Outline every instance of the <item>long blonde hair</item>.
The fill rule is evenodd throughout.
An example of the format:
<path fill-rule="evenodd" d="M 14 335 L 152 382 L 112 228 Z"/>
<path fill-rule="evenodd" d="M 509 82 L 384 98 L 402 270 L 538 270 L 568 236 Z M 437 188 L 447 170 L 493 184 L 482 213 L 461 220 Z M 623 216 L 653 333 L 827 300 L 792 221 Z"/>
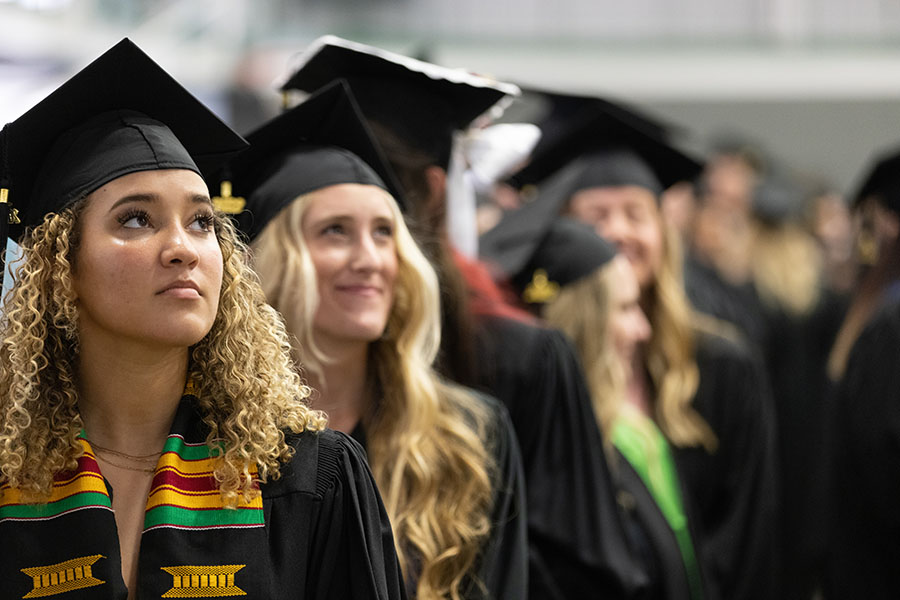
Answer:
<path fill-rule="evenodd" d="M 3 482 L 39 500 L 50 495 L 54 475 L 75 469 L 84 449 L 76 439 L 84 425 L 78 410 L 77 373 L 78 350 L 77 303 L 72 281 L 80 234 L 78 223 L 87 201 L 83 199 L 57 213 L 50 213 L 22 241 L 23 258 L 17 262 L 14 285 L 5 300 L 0 351 L 0 470 Z M 290 347 L 281 318 L 267 304 L 255 276 L 246 263 L 246 250 L 228 221 L 216 216 L 215 229 L 223 257 L 223 279 L 217 315 L 209 333 L 190 350 L 189 375 L 197 387 L 202 420 L 210 429 L 206 443 L 219 454 L 214 474 L 225 502 L 233 506 L 242 495 L 246 500 L 260 493 L 249 473 L 251 465 L 257 464 L 261 481 L 280 477 L 279 464 L 289 459 L 293 451 L 285 441 L 283 427 L 297 432 L 324 429 L 324 416 L 303 402 L 309 391 L 300 380 L 290 358 Z"/>
<path fill-rule="evenodd" d="M 434 271 L 413 240 L 393 197 L 384 194 L 395 221 L 394 232 L 399 264 L 394 300 L 383 337 L 369 345 L 370 367 L 384 396 L 366 419 L 369 461 L 393 527 L 400 562 L 408 578 L 413 567 L 420 569 L 416 577 L 418 599 L 447 598 L 459 599 L 470 576 L 480 549 L 491 529 L 492 473 L 496 466 L 484 441 L 492 435 L 490 414 L 468 391 L 440 379 L 431 368 L 440 344 L 438 281 Z M 327 358 L 316 347 L 311 330 L 319 300 L 315 272 L 302 232 L 302 221 L 314 193 L 299 197 L 271 221 L 253 244 L 253 256 L 266 294 L 273 306 L 284 313 L 289 329 L 299 342 L 295 349 L 308 369 L 319 374 Z"/>
<path fill-rule="evenodd" d="M 750 266 L 755 289 L 765 303 L 782 309 L 790 315 L 800 317 L 807 315 L 814 309 L 819 299 L 822 268 L 822 254 L 814 238 L 798 225 L 771 226 L 758 223 L 755 228 L 752 245 L 753 259 Z"/>
<path fill-rule="evenodd" d="M 561 288 L 557 297 L 546 305 L 541 313 L 547 323 L 561 330 L 572 340 L 580 358 L 591 395 L 595 417 L 606 442 L 610 442 L 612 424 L 626 403 L 627 374 L 625 366 L 616 352 L 609 334 L 609 319 L 611 308 L 611 289 L 615 282 L 615 273 L 611 261 L 589 276 Z"/>
<path fill-rule="evenodd" d="M 652 328 L 651 338 L 645 346 L 645 364 L 655 390 L 655 417 L 660 428 L 674 445 L 679 447 L 702 446 L 711 453 L 718 447 L 715 433 L 693 406 L 693 400 L 699 385 L 700 374 L 695 357 L 697 328 L 699 321 L 688 301 L 683 284 L 682 255 L 678 233 L 660 218 L 661 234 L 663 238 L 663 260 L 651 286 L 643 292 L 643 304 Z"/>

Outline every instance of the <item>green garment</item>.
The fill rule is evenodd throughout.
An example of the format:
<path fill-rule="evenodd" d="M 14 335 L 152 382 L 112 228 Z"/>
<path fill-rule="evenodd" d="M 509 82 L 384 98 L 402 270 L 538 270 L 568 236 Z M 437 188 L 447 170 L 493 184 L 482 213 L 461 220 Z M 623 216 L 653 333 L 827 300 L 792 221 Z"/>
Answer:
<path fill-rule="evenodd" d="M 642 415 L 628 415 L 617 418 L 612 431 L 612 439 L 614 444 L 639 475 L 674 533 L 684 563 L 692 600 L 701 600 L 703 596 L 700 572 L 685 513 L 678 476 L 673 457 L 667 440 L 653 421 Z"/>

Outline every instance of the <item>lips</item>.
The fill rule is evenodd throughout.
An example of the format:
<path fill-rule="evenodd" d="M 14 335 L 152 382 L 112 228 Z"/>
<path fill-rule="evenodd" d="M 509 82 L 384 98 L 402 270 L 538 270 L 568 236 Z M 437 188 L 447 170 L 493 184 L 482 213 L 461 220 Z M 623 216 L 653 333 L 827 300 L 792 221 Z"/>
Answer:
<path fill-rule="evenodd" d="M 199 287 L 193 280 L 178 280 L 169 284 L 157 293 L 159 295 L 169 295 L 179 297 L 184 297 L 188 298 L 201 296 Z"/>
<path fill-rule="evenodd" d="M 381 288 L 377 286 L 371 285 L 360 284 L 358 285 L 343 285 L 337 286 L 337 290 L 341 292 L 367 297 L 377 296 L 381 294 Z"/>

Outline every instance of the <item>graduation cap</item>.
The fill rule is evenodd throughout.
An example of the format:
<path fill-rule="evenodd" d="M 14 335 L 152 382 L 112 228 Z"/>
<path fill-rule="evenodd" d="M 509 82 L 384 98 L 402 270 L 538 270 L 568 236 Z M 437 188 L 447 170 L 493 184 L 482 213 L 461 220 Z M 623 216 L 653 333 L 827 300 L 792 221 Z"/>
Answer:
<path fill-rule="evenodd" d="M 537 184 L 577 158 L 587 155 L 617 157 L 619 165 L 626 166 L 631 173 L 652 173 L 655 185 L 644 176 L 633 182 L 658 192 L 680 181 L 695 179 L 702 169 L 701 163 L 674 146 L 670 139 L 668 127 L 621 105 L 599 99 L 583 103 L 566 122 L 561 122 L 557 130 L 545 135 L 536 148 L 528 165 L 510 178 L 510 182 L 518 188 Z M 637 167 L 642 162 L 643 168 Z"/>
<path fill-rule="evenodd" d="M 368 127 L 346 82 L 338 79 L 319 90 L 303 103 L 271 120 L 248 135 L 250 149 L 235 158 L 218 175 L 217 180 L 227 184 L 222 195 L 213 199 L 219 208 L 235 214 L 238 226 L 250 239 L 255 238 L 276 215 L 299 196 L 328 186 L 346 183 L 375 185 L 391 193 L 403 209 L 405 204 L 400 186 Z M 235 206 L 222 206 L 225 201 Z"/>
<path fill-rule="evenodd" d="M 805 206 L 805 199 L 801 190 L 795 185 L 776 177 L 768 177 L 759 182 L 754 188 L 752 200 L 752 209 L 754 216 L 762 222 L 769 225 L 779 225 L 799 220 L 802 216 Z"/>
<path fill-rule="evenodd" d="M 580 173 L 570 168 L 555 175 L 534 201 L 506 215 L 499 224 L 481 236 L 479 243 L 480 258 L 502 272 L 521 293 L 524 301 L 533 304 L 549 302 L 558 294 L 560 288 L 586 277 L 611 260 L 616 254 L 615 247 L 597 234 L 591 226 L 559 214 L 557 197 L 566 193 L 578 179 Z"/>
<path fill-rule="evenodd" d="M 514 105 L 527 105 L 529 116 L 523 119 L 540 127 L 544 146 L 554 146 L 557 138 L 565 135 L 573 118 L 594 107 L 608 111 L 632 122 L 639 123 L 642 128 L 660 139 L 671 140 L 674 136 L 683 132 L 683 128 L 654 116 L 621 100 L 529 86 L 520 85 L 522 94 Z"/>
<path fill-rule="evenodd" d="M 47 213 L 58 211 L 114 179 L 133 172 L 175 168 L 209 174 L 230 156 L 246 147 L 247 143 L 127 38 L 95 60 L 16 120 L 6 125 L 0 134 L 0 187 L 8 191 L 8 201 L 17 211 L 21 222 L 11 227 L 10 232 L 16 238 L 27 228 L 38 225 Z"/>
<path fill-rule="evenodd" d="M 446 168 L 449 163 L 452 133 L 466 128 L 478 117 L 490 111 L 497 113 L 520 91 L 517 87 L 473 74 L 464 70 L 443 67 L 333 36 L 324 36 L 314 41 L 307 50 L 298 57 L 296 66 L 281 86 L 281 91 L 296 90 L 311 92 L 337 78 L 345 78 L 349 83 L 366 118 L 387 128 L 417 149 L 428 154 L 438 166 Z"/>
<path fill-rule="evenodd" d="M 859 185 L 856 192 L 852 197 L 854 207 L 858 207 L 865 199 L 871 196 L 877 197 L 881 204 L 896 214 L 900 214 L 900 149 L 895 148 L 879 155 Z"/>

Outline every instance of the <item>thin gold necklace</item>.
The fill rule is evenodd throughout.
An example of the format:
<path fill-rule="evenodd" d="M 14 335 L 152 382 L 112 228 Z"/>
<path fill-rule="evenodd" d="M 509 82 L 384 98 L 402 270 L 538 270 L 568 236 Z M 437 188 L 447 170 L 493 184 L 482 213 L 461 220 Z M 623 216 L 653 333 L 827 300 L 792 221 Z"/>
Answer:
<path fill-rule="evenodd" d="M 106 457 L 101 456 L 97 452 L 96 455 L 97 459 L 111 466 L 117 467 L 122 469 L 150 474 L 154 474 L 156 470 L 155 466 L 151 467 L 139 467 L 131 466 L 114 461 L 113 461 Z"/>
<path fill-rule="evenodd" d="M 163 452 L 159 452 L 143 455 L 132 455 L 112 449 L 104 447 L 94 442 L 89 441 L 91 448 L 102 453 L 110 454 L 137 462 L 152 462 L 155 464 Z"/>

